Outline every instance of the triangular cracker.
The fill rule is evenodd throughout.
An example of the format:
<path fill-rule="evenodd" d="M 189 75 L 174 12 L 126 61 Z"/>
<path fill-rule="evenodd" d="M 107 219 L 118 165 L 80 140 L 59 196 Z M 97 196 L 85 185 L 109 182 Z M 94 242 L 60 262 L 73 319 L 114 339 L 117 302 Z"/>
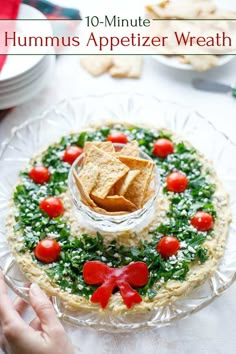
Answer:
<path fill-rule="evenodd" d="M 116 153 L 120 156 L 121 155 L 133 157 L 139 157 L 139 150 L 137 141 L 133 141 L 127 144 L 119 151 Z"/>
<path fill-rule="evenodd" d="M 101 207 L 107 211 L 113 212 L 120 211 L 133 211 L 137 210 L 137 207 L 130 201 L 122 196 L 116 195 L 112 196 L 108 196 L 105 198 L 104 199 L 93 196 L 92 197 L 96 204 Z"/>
<path fill-rule="evenodd" d="M 112 142 L 108 141 L 102 142 L 89 142 L 89 141 L 85 143 L 84 148 L 84 153 L 86 153 L 91 146 L 91 145 L 95 146 L 100 149 L 106 152 L 115 153 L 115 150 L 113 145 Z"/>
<path fill-rule="evenodd" d="M 96 183 L 99 172 L 99 171 L 96 165 L 90 164 L 86 164 L 88 165 L 84 165 L 78 175 L 74 168 L 73 173 L 73 175 L 77 186 L 80 192 L 81 196 L 81 200 L 86 204 L 92 206 L 96 206 L 96 205 L 90 197 L 90 193 L 91 191 L 94 187 Z"/>
<path fill-rule="evenodd" d="M 89 146 L 87 151 L 86 158 L 86 164 L 91 163 L 97 166 L 99 170 L 99 174 L 95 185 L 93 189 L 91 194 L 96 197 L 105 198 L 114 184 L 128 172 L 129 168 L 118 159 L 110 153 L 105 152 L 95 146 Z"/>
<path fill-rule="evenodd" d="M 114 191 L 113 193 L 117 195 L 125 195 L 126 192 L 133 181 L 137 176 L 141 172 L 138 170 L 131 170 L 114 185 Z"/>
<path fill-rule="evenodd" d="M 125 164 L 132 170 L 139 170 L 140 174 L 135 178 L 133 182 L 128 189 L 124 196 L 137 206 L 137 207 L 142 209 L 145 196 L 151 179 L 152 173 L 154 167 L 154 163 L 153 162 L 148 160 L 140 159 L 124 156 L 119 156 L 120 161 L 121 161 Z"/>

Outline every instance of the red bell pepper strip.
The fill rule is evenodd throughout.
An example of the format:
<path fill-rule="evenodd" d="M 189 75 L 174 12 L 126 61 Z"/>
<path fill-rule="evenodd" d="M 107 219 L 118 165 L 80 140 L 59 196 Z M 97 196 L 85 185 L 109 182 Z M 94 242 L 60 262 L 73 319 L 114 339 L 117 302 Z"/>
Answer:
<path fill-rule="evenodd" d="M 113 268 L 109 267 L 105 264 L 99 261 L 89 261 L 84 264 L 83 270 L 83 276 L 86 283 L 93 285 L 100 285 L 93 294 L 90 300 L 95 303 L 100 303 L 102 308 L 106 308 L 114 289 L 118 288 L 125 304 L 127 308 L 131 308 L 134 304 L 142 302 L 142 298 L 137 291 L 131 287 L 139 287 L 143 286 L 147 283 L 148 279 L 148 268 L 146 263 L 140 261 L 133 263 L 121 268 Z"/>

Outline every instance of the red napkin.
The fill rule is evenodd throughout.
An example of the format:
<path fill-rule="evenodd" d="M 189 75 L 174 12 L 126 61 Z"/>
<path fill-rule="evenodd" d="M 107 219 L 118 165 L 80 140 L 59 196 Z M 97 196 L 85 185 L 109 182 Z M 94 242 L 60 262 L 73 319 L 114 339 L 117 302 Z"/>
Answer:
<path fill-rule="evenodd" d="M 19 6 L 20 6 L 22 0 L 5 0 L 7 1 L 2 1 L 0 8 L 0 20 L 3 19 L 15 20 L 17 18 L 19 10 Z M 0 71 L 1 71 L 6 60 L 7 56 L 5 55 L 0 55 Z"/>

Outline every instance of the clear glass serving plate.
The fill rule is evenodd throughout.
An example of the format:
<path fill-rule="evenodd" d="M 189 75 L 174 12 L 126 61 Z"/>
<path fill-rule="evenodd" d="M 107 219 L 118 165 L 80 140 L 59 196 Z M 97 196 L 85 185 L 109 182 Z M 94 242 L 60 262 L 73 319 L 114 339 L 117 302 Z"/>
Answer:
<path fill-rule="evenodd" d="M 29 282 L 19 270 L 8 246 L 5 230 L 5 224 L 9 209 L 9 204 L 19 171 L 25 167 L 32 156 L 53 142 L 59 140 L 62 136 L 82 129 L 92 124 L 98 124 L 105 121 L 124 122 L 136 124 L 149 124 L 152 128 L 167 127 L 188 140 L 209 159 L 213 160 L 216 171 L 230 195 L 230 201 L 233 219 L 230 228 L 224 255 L 215 274 L 202 285 L 186 296 L 167 306 L 160 307 L 151 312 L 141 315 L 130 315 L 127 311 L 125 315 L 115 317 L 103 311 L 97 313 L 86 311 L 69 313 L 55 296 L 52 300 L 59 317 L 73 325 L 92 327 L 99 330 L 114 331 L 126 331 L 142 328 L 164 326 L 169 324 L 178 319 L 184 318 L 206 306 L 230 286 L 236 277 L 236 164 L 232 163 L 236 154 L 236 145 L 220 132 L 207 120 L 196 112 L 172 102 L 162 101 L 155 97 L 138 94 L 129 94 L 109 94 L 101 96 L 86 96 L 63 101 L 40 116 L 27 121 L 22 125 L 13 129 L 10 137 L 2 146 L 0 154 L 0 265 L 4 272 L 9 286 L 20 296 L 27 300 L 28 296 Z"/>

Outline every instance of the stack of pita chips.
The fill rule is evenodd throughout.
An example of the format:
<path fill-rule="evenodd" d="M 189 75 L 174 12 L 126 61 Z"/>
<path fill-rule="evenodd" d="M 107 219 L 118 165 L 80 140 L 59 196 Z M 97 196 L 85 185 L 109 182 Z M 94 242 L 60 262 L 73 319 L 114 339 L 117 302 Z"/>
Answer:
<path fill-rule="evenodd" d="M 74 168 L 73 173 L 75 182 L 79 190 L 82 202 L 97 212 L 104 214 L 117 215 L 132 212 L 136 210 L 141 209 L 153 194 L 153 190 L 151 191 L 150 185 L 153 178 L 154 162 L 139 158 L 138 142 L 134 141 L 124 146 L 120 151 L 116 151 L 111 142 L 86 142 L 84 149 L 84 157 L 82 167 L 78 174 Z"/>

